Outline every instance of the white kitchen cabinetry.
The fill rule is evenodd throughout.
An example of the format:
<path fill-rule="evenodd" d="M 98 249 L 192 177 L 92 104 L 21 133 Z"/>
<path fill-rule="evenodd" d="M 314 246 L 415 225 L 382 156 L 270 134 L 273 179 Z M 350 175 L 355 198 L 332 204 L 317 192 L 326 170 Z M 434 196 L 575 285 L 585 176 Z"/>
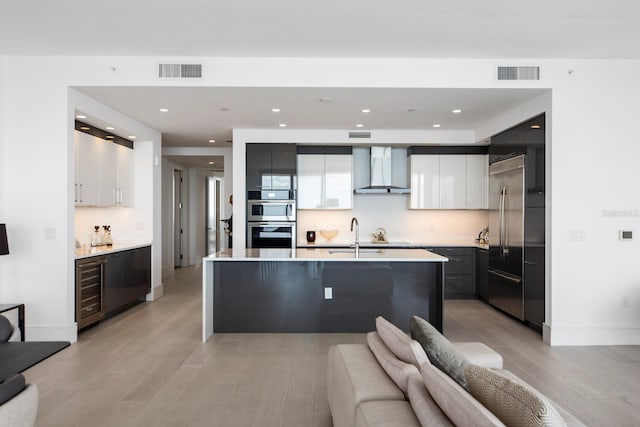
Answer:
<path fill-rule="evenodd" d="M 466 205 L 468 209 L 488 209 L 488 155 L 466 155 L 467 169 L 467 175 L 466 190 L 467 194 Z"/>
<path fill-rule="evenodd" d="M 133 150 L 129 148 L 80 132 L 75 131 L 76 166 L 75 201 L 76 206 L 132 206 L 134 191 L 134 171 Z"/>
<path fill-rule="evenodd" d="M 351 209 L 353 194 L 353 176 L 352 155 L 342 154 L 298 154 L 297 159 L 298 193 L 297 202 L 297 209 Z"/>
<path fill-rule="evenodd" d="M 439 179 L 440 171 L 439 156 L 435 155 L 413 155 L 409 157 L 410 183 L 411 192 L 410 195 L 410 209 L 436 209 L 440 206 L 439 202 L 440 194 Z"/>
<path fill-rule="evenodd" d="M 409 209 L 487 209 L 487 155 L 412 155 L 409 159 L 411 193 Z"/>
<path fill-rule="evenodd" d="M 95 206 L 99 204 L 99 165 L 100 153 L 102 146 L 95 142 L 95 138 L 90 135 L 79 132 L 75 132 L 74 140 L 75 150 L 75 172 L 74 195 L 74 201 L 77 206 Z"/>

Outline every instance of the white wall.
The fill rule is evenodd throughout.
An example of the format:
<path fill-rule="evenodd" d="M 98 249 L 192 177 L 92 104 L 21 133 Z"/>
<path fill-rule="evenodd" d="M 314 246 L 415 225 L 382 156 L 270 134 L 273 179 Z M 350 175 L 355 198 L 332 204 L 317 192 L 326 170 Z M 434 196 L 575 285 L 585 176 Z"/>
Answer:
<path fill-rule="evenodd" d="M 205 78 L 187 82 L 160 82 L 155 76 L 157 62 L 172 62 L 172 58 L 134 57 L 15 57 L 5 57 L 5 107 L 3 150 L 5 175 L 12 179 L 1 183 L 5 220 L 12 225 L 12 255 L 2 265 L 1 282 L 13 284 L 2 292 L 7 299 L 27 302 L 28 330 L 33 339 L 45 336 L 35 331 L 47 327 L 47 337 L 65 338 L 72 318 L 72 191 L 73 166 L 70 134 L 72 126 L 67 87 L 77 85 L 144 85 L 305 87 L 540 88 L 552 89 L 552 104 L 549 184 L 553 189 L 550 202 L 551 258 L 550 266 L 552 313 L 546 332 L 552 344 L 640 344 L 640 272 L 634 263 L 639 252 L 637 241 L 618 242 L 617 230 L 626 226 L 638 232 L 640 217 L 634 214 L 640 207 L 635 161 L 640 155 L 636 120 L 640 90 L 635 78 L 640 71 L 640 60 L 627 60 L 373 59 L 329 58 L 178 58 L 179 62 L 196 61 L 216 73 L 204 73 Z M 496 65 L 541 65 L 541 81 L 499 82 L 494 79 Z M 244 194 L 244 157 L 240 143 L 233 153 L 234 199 Z M 244 210 L 234 211 L 234 222 L 244 224 Z M 604 216 L 603 211 L 628 212 L 628 216 Z M 45 241 L 45 229 L 55 239 Z M 35 171 L 47 180 L 34 179 Z M 584 240 L 571 240 L 571 236 L 584 236 Z M 244 206 L 244 200 L 237 200 L 235 207 Z M 32 268 L 33 260 L 38 260 L 38 270 Z"/>

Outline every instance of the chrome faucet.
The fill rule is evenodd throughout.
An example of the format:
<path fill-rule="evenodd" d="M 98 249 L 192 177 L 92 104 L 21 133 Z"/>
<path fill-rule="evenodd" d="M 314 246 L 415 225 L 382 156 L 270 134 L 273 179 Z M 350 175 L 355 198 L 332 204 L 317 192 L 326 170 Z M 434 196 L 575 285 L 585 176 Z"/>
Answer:
<path fill-rule="evenodd" d="M 356 217 L 353 217 L 351 220 L 350 231 L 354 232 L 354 222 L 355 224 L 355 245 L 354 243 L 355 251 L 356 258 L 359 254 L 359 225 L 358 221 Z"/>

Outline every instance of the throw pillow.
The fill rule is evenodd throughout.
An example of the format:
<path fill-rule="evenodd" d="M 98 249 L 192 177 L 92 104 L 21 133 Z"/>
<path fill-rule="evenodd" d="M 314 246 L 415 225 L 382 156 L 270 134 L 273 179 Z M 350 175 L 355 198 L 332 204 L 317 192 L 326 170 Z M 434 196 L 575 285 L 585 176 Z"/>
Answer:
<path fill-rule="evenodd" d="M 412 364 L 419 369 L 421 365 L 429 360 L 424 350 L 420 344 L 403 331 L 390 322 L 385 319 L 381 316 L 376 317 L 376 329 L 378 334 L 384 343 L 395 356 L 404 362 Z"/>
<path fill-rule="evenodd" d="M 0 342 L 7 342 L 13 333 L 13 327 L 10 322 L 5 316 L 1 315 L 0 316 Z"/>
<path fill-rule="evenodd" d="M 465 389 L 467 388 L 464 372 L 465 367 L 470 364 L 463 354 L 456 349 L 440 332 L 425 320 L 417 316 L 413 316 L 410 321 L 411 336 L 421 344 L 425 351 L 431 363 L 444 372 Z"/>
<path fill-rule="evenodd" d="M 437 427 L 453 427 L 453 425 L 447 416 L 443 412 L 431 396 L 421 378 L 415 378 L 411 377 L 408 383 L 408 397 L 412 408 L 422 426 Z"/>
<path fill-rule="evenodd" d="M 420 373 L 416 367 L 400 360 L 386 347 L 376 332 L 369 332 L 367 336 L 368 345 L 380 365 L 387 374 L 402 391 L 407 394 L 408 381 L 410 377 L 420 378 Z"/>
<path fill-rule="evenodd" d="M 426 364 L 421 367 L 421 372 L 425 386 L 434 400 L 454 425 L 468 427 L 485 427 L 504 426 L 504 424 L 493 414 L 459 385 L 447 375 L 433 365 Z"/>
<path fill-rule="evenodd" d="M 526 383 L 514 380 L 493 370 L 472 365 L 465 369 L 469 390 L 474 397 L 508 426 L 537 427 L 566 426 L 565 422 L 556 409 L 545 397 Z"/>
<path fill-rule="evenodd" d="M 22 392 L 26 388 L 25 380 L 24 376 L 20 374 L 13 374 L 0 383 L 0 405 L 1 405 L 10 400 L 15 396 Z"/>

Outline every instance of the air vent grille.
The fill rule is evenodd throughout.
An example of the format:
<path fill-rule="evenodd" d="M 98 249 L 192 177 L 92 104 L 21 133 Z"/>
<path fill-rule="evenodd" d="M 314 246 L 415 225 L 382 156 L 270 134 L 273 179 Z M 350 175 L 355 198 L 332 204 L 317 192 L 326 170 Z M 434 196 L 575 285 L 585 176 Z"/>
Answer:
<path fill-rule="evenodd" d="M 497 69 L 497 80 L 540 80 L 540 67 L 536 66 L 523 66 L 519 67 L 513 66 L 499 66 Z"/>
<path fill-rule="evenodd" d="M 159 64 L 159 78 L 202 78 L 202 64 Z"/>
<path fill-rule="evenodd" d="M 349 132 L 349 138 L 371 138 L 371 132 Z"/>

